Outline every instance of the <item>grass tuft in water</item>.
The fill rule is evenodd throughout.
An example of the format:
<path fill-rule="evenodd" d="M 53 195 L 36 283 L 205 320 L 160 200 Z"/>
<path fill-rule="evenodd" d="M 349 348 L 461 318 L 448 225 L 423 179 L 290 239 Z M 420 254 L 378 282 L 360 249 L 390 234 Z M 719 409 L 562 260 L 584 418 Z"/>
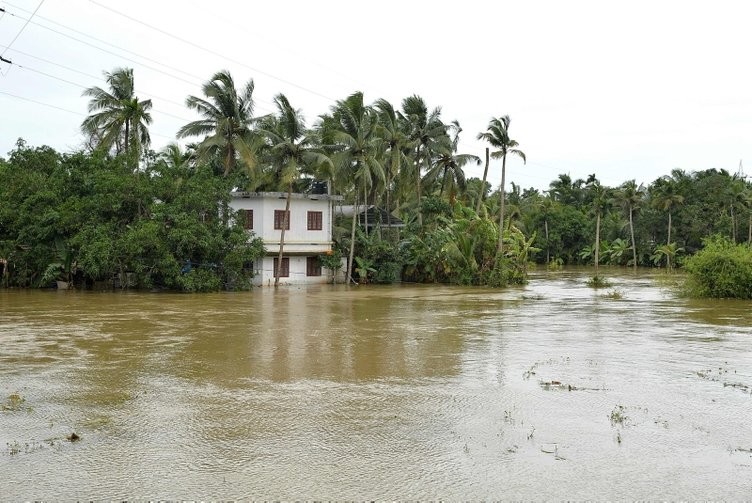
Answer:
<path fill-rule="evenodd" d="M 609 290 L 606 294 L 602 295 L 603 298 L 615 300 L 622 300 L 624 297 L 624 293 L 622 290 L 615 288 L 616 289 Z"/>
<path fill-rule="evenodd" d="M 595 288 L 604 288 L 609 287 L 613 284 L 606 278 L 598 275 L 595 275 L 589 279 L 586 283 L 588 287 Z"/>

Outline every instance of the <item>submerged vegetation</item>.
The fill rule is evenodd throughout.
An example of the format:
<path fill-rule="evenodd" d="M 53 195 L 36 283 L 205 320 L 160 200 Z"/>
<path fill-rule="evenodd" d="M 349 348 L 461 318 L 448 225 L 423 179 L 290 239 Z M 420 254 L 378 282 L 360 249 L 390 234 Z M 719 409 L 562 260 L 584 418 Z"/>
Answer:
<path fill-rule="evenodd" d="M 689 276 L 686 287 L 689 295 L 699 297 L 752 299 L 752 248 L 743 244 L 735 244 L 726 238 L 714 236 L 705 240 L 703 249 L 693 256 L 686 260 L 684 266 Z"/>
<path fill-rule="evenodd" d="M 216 290 L 226 285 L 237 288 L 247 284 L 252 272 L 244 266 L 264 252 L 259 240 L 249 241 L 241 226 L 229 224 L 222 209 L 229 199 L 229 183 L 206 167 L 175 164 L 165 155 L 155 156 L 146 163 L 143 170 L 134 173 L 121 157 L 110 157 L 101 152 L 60 154 L 47 147 L 31 148 L 20 142 L 7 161 L 0 163 L 0 256 L 8 260 L 3 279 L 7 286 L 43 287 L 55 280 L 72 281 L 79 285 L 95 286 L 96 282 L 107 281 L 122 287 L 161 288 L 189 291 Z"/>
<path fill-rule="evenodd" d="M 509 133 L 510 116 L 491 117 L 486 131 L 475 134 L 487 143 L 483 179 L 465 177 L 464 169 L 469 163 L 482 164 L 480 155 L 457 152 L 462 129 L 458 120 L 444 120 L 440 107 L 431 107 L 418 95 L 408 96 L 397 106 L 381 98 L 370 104 L 360 91 L 338 101 L 312 125 L 281 93 L 275 97 L 276 113 L 255 116 L 253 80 L 238 88 L 229 71 L 216 72 L 202 87 L 202 96 L 188 96 L 185 104 L 201 117 L 178 130 L 177 137 L 197 141 L 184 148 L 172 143 L 160 153 L 150 150 L 151 101 L 136 97 L 133 70 L 120 68 L 104 74 L 109 88 L 87 88 L 90 115 L 81 124 L 85 148 L 63 155 L 47 147 L 31 148 L 21 140 L 6 160 L 0 159 L 0 276 L 3 286 L 44 287 L 53 284 L 83 286 L 105 281 L 119 286 L 199 291 L 248 287 L 253 261 L 264 253 L 263 246 L 235 224 L 228 203 L 231 189 L 277 191 L 290 194 L 307 190 L 314 180 L 324 180 L 355 209 L 351 216 L 338 218 L 333 229 L 334 250 L 319 261 L 333 271 L 346 259 L 346 275 L 359 283 L 407 281 L 499 286 L 524 283 L 530 263 L 544 264 L 550 271 L 572 264 L 594 265 L 593 288 L 608 286 L 600 266 L 688 268 L 694 295 L 749 298 L 748 248 L 752 240 L 752 187 L 745 179 L 714 168 L 692 174 L 677 170 L 645 187 L 632 180 L 613 188 L 601 184 L 594 173 L 584 180 L 562 174 L 544 191 L 507 184 L 507 156 L 526 162 L 528 157 Z M 379 221 L 366 223 L 361 212 L 374 209 Z M 500 182 L 495 191 L 488 181 L 489 170 Z M 285 253 L 283 232 L 279 254 Z M 725 238 L 702 241 L 712 235 Z"/>

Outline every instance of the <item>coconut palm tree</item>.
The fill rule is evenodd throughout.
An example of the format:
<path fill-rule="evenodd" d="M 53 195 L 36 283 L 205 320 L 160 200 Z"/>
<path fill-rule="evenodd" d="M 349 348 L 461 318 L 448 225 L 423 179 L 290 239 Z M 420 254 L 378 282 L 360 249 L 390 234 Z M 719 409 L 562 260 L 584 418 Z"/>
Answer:
<path fill-rule="evenodd" d="M 383 183 L 385 179 L 384 169 L 378 158 L 383 144 L 379 134 L 379 120 L 376 110 L 365 105 L 362 92 L 356 92 L 344 100 L 338 100 L 332 108 L 331 114 L 322 118 L 322 135 L 332 142 L 332 157 L 335 174 L 340 179 L 346 180 L 354 186 L 354 210 L 352 218 L 350 246 L 348 261 L 348 273 L 352 279 L 356 225 L 359 193 L 361 189 L 365 197 L 369 189 L 379 182 Z"/>
<path fill-rule="evenodd" d="M 420 96 L 414 95 L 404 99 L 402 103 L 402 115 L 409 133 L 409 138 L 412 142 L 414 167 L 414 174 L 416 187 L 418 224 L 422 227 L 422 210 L 421 206 L 422 192 L 422 170 L 428 169 L 430 160 L 440 137 L 446 133 L 446 125 L 440 120 L 441 108 L 436 106 L 430 113 L 424 100 Z"/>
<path fill-rule="evenodd" d="M 391 103 L 384 99 L 380 99 L 375 102 L 374 106 L 378 113 L 379 121 L 379 134 L 383 141 L 383 147 L 385 148 L 383 164 L 386 176 L 386 209 L 391 215 L 391 196 L 395 179 L 400 173 L 408 161 L 405 151 L 409 144 L 409 139 L 404 129 L 404 121 L 401 121 L 398 113 L 393 107 Z M 391 218 L 387 223 L 387 227 L 391 227 Z"/>
<path fill-rule="evenodd" d="M 481 188 L 484 189 L 486 188 L 488 170 L 489 166 L 490 158 L 490 150 L 487 146 L 485 149 L 485 160 L 483 178 L 482 177 Z M 475 210 L 478 215 L 479 214 L 481 205 L 486 196 L 485 190 L 483 190 L 477 197 Z"/>
<path fill-rule="evenodd" d="M 546 264 L 550 264 L 550 251 L 549 228 L 549 221 L 552 211 L 553 211 L 554 201 L 549 195 L 540 200 L 538 204 L 544 224 L 544 234 L 546 246 Z"/>
<path fill-rule="evenodd" d="M 462 168 L 470 162 L 474 162 L 479 165 L 481 161 L 479 157 L 471 154 L 457 154 L 459 135 L 462 129 L 456 120 L 450 124 L 449 129 L 455 134 L 451 138 L 447 133 L 440 138 L 435 148 L 436 156 L 432 166 L 428 171 L 425 178 L 428 183 L 439 181 L 440 185 L 440 197 L 446 187 L 450 195 L 450 203 L 454 203 L 457 190 L 464 193 L 465 187 L 465 176 Z"/>
<path fill-rule="evenodd" d="M 602 213 L 608 208 L 610 197 L 609 190 L 605 187 L 601 185 L 599 181 L 595 178 L 595 175 L 591 175 L 588 179 L 587 184 L 587 188 L 590 193 L 591 207 L 596 217 L 596 227 L 594 251 L 595 273 L 595 278 L 599 277 L 598 276 L 600 245 L 600 228 Z"/>
<path fill-rule="evenodd" d="M 490 145 L 498 150 L 492 152 L 491 157 L 495 159 L 502 159 L 502 168 L 500 192 L 500 209 L 499 232 L 499 239 L 497 247 L 497 255 L 499 258 L 503 256 L 503 228 L 505 204 L 505 172 L 506 160 L 508 153 L 520 157 L 526 164 L 526 156 L 521 150 L 517 149 L 518 142 L 510 138 L 508 130 L 510 123 L 510 117 L 506 115 L 499 118 L 492 118 L 488 126 L 487 131 L 477 135 L 477 139 L 487 141 Z"/>
<path fill-rule="evenodd" d="M 140 100 L 134 94 L 134 83 L 133 70 L 129 68 L 116 68 L 113 72 L 104 74 L 110 90 L 108 91 L 96 86 L 86 89 L 81 95 L 91 97 L 88 107 L 90 115 L 85 118 L 81 125 L 82 132 L 94 141 L 97 147 L 109 151 L 114 149 L 116 155 L 125 154 L 129 165 L 136 168 L 143 152 L 151 143 L 148 126 L 153 122 L 149 111 L 152 107 L 152 100 Z"/>
<path fill-rule="evenodd" d="M 667 245 L 671 245 L 672 209 L 684 203 L 684 197 L 678 193 L 676 181 L 670 177 L 666 176 L 655 181 L 652 187 L 653 191 L 653 206 L 662 211 L 667 212 L 668 216 Z M 667 270 L 671 271 L 671 256 L 666 253 L 666 258 Z"/>
<path fill-rule="evenodd" d="M 187 163 L 189 159 L 189 154 L 183 151 L 181 147 L 178 143 L 172 142 L 165 146 L 159 155 L 159 158 L 165 162 L 167 166 L 173 169 L 179 168 Z"/>
<path fill-rule="evenodd" d="M 743 180 L 735 177 L 731 181 L 725 195 L 728 201 L 732 227 L 732 240 L 735 244 L 737 241 L 737 221 L 735 208 L 739 207 L 744 208 L 746 205 L 746 200 L 748 196 L 748 190 Z"/>
<path fill-rule="evenodd" d="M 195 137 L 203 137 L 197 148 L 199 162 L 205 162 L 214 155 L 222 158 L 223 173 L 225 177 L 233 170 L 239 159 L 250 172 L 256 167 L 256 151 L 260 143 L 260 138 L 253 132 L 253 126 L 258 119 L 254 117 L 254 102 L 253 97 L 254 83 L 251 78 L 239 92 L 236 88 L 234 81 L 229 71 L 223 70 L 213 75 L 210 80 L 203 85 L 202 90 L 207 99 L 191 96 L 186 99 L 186 106 L 198 112 L 203 118 L 185 125 L 177 133 L 178 138 Z"/>
<path fill-rule="evenodd" d="M 301 174 L 313 174 L 319 167 L 324 167 L 331 171 L 332 165 L 331 161 L 316 145 L 316 140 L 314 134 L 306 129 L 304 118 L 299 110 L 292 107 L 285 95 L 279 94 L 273 99 L 277 109 L 277 114 L 266 119 L 258 132 L 266 137 L 267 147 L 264 154 L 265 158 L 277 173 L 276 177 L 286 189 L 286 205 L 281 230 L 277 267 L 274 272 L 274 285 L 278 287 L 285 241 L 285 233 L 288 223 L 293 188 L 293 184 Z"/>
<path fill-rule="evenodd" d="M 638 263 L 637 258 L 636 243 L 635 239 L 633 217 L 634 213 L 644 201 L 645 195 L 645 189 L 641 184 L 639 187 L 633 179 L 622 184 L 616 194 L 616 200 L 627 213 L 628 217 L 632 252 L 633 258 L 633 267 L 636 272 Z"/>

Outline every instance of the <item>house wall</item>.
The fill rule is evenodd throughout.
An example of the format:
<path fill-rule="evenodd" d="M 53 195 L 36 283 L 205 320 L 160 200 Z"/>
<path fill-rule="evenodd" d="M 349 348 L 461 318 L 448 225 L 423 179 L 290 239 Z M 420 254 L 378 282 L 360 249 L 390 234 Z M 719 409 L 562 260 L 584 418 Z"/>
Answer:
<path fill-rule="evenodd" d="M 324 284 L 333 282 L 332 271 L 322 267 L 322 272 L 321 276 L 307 276 L 307 256 L 289 256 L 285 255 L 289 260 L 289 277 L 280 277 L 280 284 L 284 285 L 291 284 Z M 258 260 L 254 263 L 255 273 L 252 283 L 256 286 L 272 286 L 274 283 L 274 273 L 273 266 L 275 256 L 270 255 Z M 347 265 L 343 259 L 343 264 L 339 271 L 335 279 L 337 283 L 343 283 L 345 280 L 344 270 Z"/>
<path fill-rule="evenodd" d="M 284 257 L 289 258 L 289 277 L 280 277 L 280 284 L 323 284 L 332 282 L 332 272 L 322 267 L 322 276 L 307 276 L 307 257 L 315 257 L 332 250 L 332 227 L 333 223 L 332 200 L 341 200 L 341 196 L 293 194 L 290 206 L 290 228 L 285 231 Z M 286 193 L 234 193 L 229 206 L 234 210 L 253 210 L 253 229 L 249 232 L 262 239 L 266 250 L 266 256 L 255 262 L 253 284 L 259 286 L 274 285 L 274 259 L 278 256 L 281 230 L 274 228 L 274 210 L 284 210 L 286 205 Z M 322 230 L 308 230 L 308 211 L 320 211 L 322 215 Z M 340 283 L 345 280 L 344 269 L 346 265 L 343 259 L 343 266 L 337 274 L 336 282 Z"/>
<path fill-rule="evenodd" d="M 303 198 L 292 198 L 290 209 L 290 227 L 285 233 L 285 242 L 284 249 L 285 253 L 305 253 L 318 254 L 331 250 L 332 242 L 331 232 L 332 226 L 331 202 L 328 198 L 314 199 L 315 195 Z M 265 197 L 233 198 L 230 203 L 230 207 L 234 210 L 253 210 L 253 232 L 263 240 L 267 252 L 271 254 L 278 253 L 281 236 L 281 230 L 274 229 L 274 210 L 284 210 L 286 203 L 284 193 L 277 197 Z M 308 211 L 322 211 L 322 230 L 308 230 L 307 225 Z"/>

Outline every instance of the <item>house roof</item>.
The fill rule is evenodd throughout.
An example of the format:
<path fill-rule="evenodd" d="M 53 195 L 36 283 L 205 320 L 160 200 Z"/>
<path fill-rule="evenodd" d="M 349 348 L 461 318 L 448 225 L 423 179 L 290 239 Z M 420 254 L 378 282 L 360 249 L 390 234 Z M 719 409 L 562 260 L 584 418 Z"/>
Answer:
<path fill-rule="evenodd" d="M 367 208 L 362 206 L 358 207 L 358 213 L 361 217 L 365 214 L 366 227 L 374 227 L 378 226 L 385 227 L 390 226 L 399 228 L 405 225 L 402 220 L 390 214 L 384 209 L 370 204 Z M 339 205 L 335 207 L 336 214 L 348 217 L 352 217 L 355 207 L 352 205 Z"/>
<path fill-rule="evenodd" d="M 254 199 L 261 199 L 265 198 L 270 199 L 287 199 L 287 192 L 258 192 L 234 191 L 230 194 L 233 198 Z M 343 196 L 339 195 L 335 195 L 306 193 L 291 193 L 291 199 L 327 200 L 336 201 L 343 201 Z"/>

